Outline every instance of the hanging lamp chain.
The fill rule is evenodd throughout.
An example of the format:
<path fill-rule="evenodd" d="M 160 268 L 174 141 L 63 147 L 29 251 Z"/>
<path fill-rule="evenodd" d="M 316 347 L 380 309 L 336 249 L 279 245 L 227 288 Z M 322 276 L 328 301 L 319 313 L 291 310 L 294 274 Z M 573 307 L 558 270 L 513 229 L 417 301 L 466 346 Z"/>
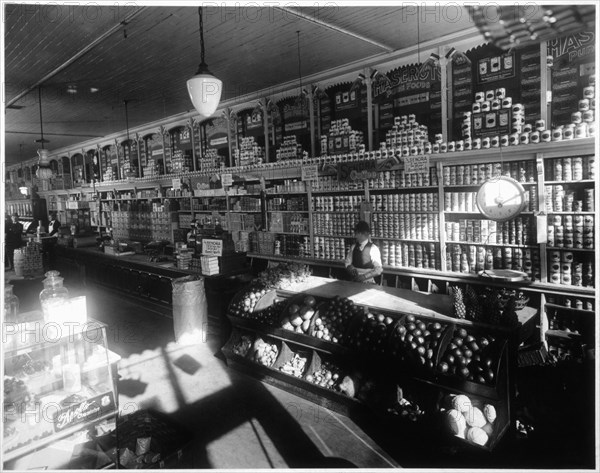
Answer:
<path fill-rule="evenodd" d="M 130 138 L 129 134 L 128 115 L 128 100 L 125 99 L 124 102 L 125 110 L 126 126 L 127 140 L 129 143 Z"/>
<path fill-rule="evenodd" d="M 45 142 L 44 138 L 43 129 L 42 108 L 42 101 L 41 86 L 38 87 L 39 106 L 40 126 L 41 134 L 41 138 L 40 140 L 41 144 L 41 148 L 44 149 L 44 142 Z"/>
<path fill-rule="evenodd" d="M 200 36 L 201 58 L 201 62 L 204 63 L 205 61 L 205 49 L 204 45 L 203 26 L 203 14 L 202 7 L 198 7 L 199 19 L 199 28 Z"/>
<path fill-rule="evenodd" d="M 196 72 L 197 75 L 204 74 L 213 75 L 209 70 L 207 65 L 205 62 L 205 47 L 204 42 L 203 19 L 203 8 L 198 6 L 199 24 L 200 43 L 201 55 L 201 61 Z"/>

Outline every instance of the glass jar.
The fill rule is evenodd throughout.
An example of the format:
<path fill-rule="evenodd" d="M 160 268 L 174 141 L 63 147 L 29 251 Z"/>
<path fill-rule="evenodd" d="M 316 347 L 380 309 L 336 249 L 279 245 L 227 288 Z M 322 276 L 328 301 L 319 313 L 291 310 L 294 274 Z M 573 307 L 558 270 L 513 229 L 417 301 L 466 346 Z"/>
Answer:
<path fill-rule="evenodd" d="M 11 323 L 17 322 L 19 310 L 19 300 L 17 296 L 13 293 L 13 285 L 5 285 L 4 290 L 4 314 L 3 321 Z"/>
<path fill-rule="evenodd" d="M 67 288 L 63 286 L 63 282 L 64 278 L 59 277 L 59 271 L 49 271 L 45 273 L 46 279 L 43 280 L 44 288 L 40 293 L 40 298 L 41 306 L 45 321 L 47 322 L 51 321 L 57 317 L 57 310 L 60 311 L 60 307 L 69 297 L 69 293 Z"/>

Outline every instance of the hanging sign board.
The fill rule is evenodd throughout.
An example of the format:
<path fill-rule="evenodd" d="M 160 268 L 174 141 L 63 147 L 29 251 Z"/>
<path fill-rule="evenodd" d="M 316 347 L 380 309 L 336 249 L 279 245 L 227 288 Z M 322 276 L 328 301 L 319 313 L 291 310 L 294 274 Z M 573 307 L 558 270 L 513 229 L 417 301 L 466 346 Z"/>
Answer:
<path fill-rule="evenodd" d="M 404 172 L 408 174 L 423 174 L 429 172 L 429 155 L 420 155 L 418 156 L 408 156 L 403 158 L 404 164 Z"/>
<path fill-rule="evenodd" d="M 223 240 L 213 239 L 202 239 L 202 255 L 207 256 L 222 256 L 223 244 Z"/>
<path fill-rule="evenodd" d="M 318 165 L 314 164 L 316 165 L 308 165 L 302 166 L 301 171 L 301 180 L 304 181 L 311 181 L 318 180 Z"/>
<path fill-rule="evenodd" d="M 362 180 L 376 177 L 377 165 L 377 160 L 365 160 L 365 161 L 342 163 L 338 164 L 337 171 L 337 178 L 339 181 L 358 180 Z"/>
<path fill-rule="evenodd" d="M 221 179 L 222 187 L 228 187 L 232 186 L 233 182 L 233 178 L 231 173 L 224 173 L 222 174 L 221 175 Z"/>

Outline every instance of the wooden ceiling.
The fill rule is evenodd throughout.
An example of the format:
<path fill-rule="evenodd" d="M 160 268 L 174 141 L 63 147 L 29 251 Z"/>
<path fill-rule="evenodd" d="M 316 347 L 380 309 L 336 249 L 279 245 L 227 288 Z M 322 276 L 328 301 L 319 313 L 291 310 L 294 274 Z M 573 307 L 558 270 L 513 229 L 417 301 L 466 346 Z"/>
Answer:
<path fill-rule="evenodd" d="M 129 128 L 190 110 L 192 106 L 187 94 L 186 80 L 195 73 L 200 57 L 197 8 L 191 7 L 60 6 L 56 5 L 5 5 L 5 105 L 5 154 L 7 165 L 34 157 L 39 146 L 34 140 L 40 137 L 38 89 L 35 85 L 42 81 L 42 103 L 44 135 L 51 142 L 45 146 L 51 151 L 126 129 L 124 100 L 128 100 Z M 272 87 L 298 78 L 297 31 L 300 31 L 301 68 L 303 77 L 379 54 L 414 46 L 417 42 L 417 21 L 414 12 L 398 7 L 366 7 L 297 8 L 292 10 L 267 8 L 206 8 L 204 12 L 206 59 L 212 72 L 224 82 L 223 100 Z M 419 39 L 423 42 L 474 27 L 466 10 L 457 8 L 450 21 L 428 19 L 419 23 Z M 69 86 L 75 86 L 77 94 L 67 93 Z"/>

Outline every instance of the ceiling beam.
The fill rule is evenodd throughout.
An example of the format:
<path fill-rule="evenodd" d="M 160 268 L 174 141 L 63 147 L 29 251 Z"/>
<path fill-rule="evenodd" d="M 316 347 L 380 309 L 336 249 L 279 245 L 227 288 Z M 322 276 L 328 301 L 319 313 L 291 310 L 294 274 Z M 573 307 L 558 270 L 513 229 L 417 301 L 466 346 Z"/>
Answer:
<path fill-rule="evenodd" d="M 388 52 L 393 52 L 396 48 L 367 37 L 358 33 L 353 32 L 345 28 L 308 15 L 298 9 L 290 7 L 274 7 L 280 10 L 315 24 L 352 37 L 361 41 L 366 42 Z"/>
<path fill-rule="evenodd" d="M 44 133 L 45 136 L 52 136 L 75 137 L 85 137 L 100 138 L 105 135 L 85 134 L 71 134 L 65 133 L 67 134 L 61 133 Z M 36 135 L 39 133 L 37 132 L 15 131 L 5 130 L 5 134 L 19 134 L 32 135 Z"/>
<path fill-rule="evenodd" d="M 143 6 L 138 8 L 130 14 L 126 16 L 123 20 L 106 31 L 81 49 L 66 61 L 49 72 L 35 83 L 21 91 L 14 97 L 7 102 L 6 108 L 8 108 L 22 98 L 62 71 L 90 51 L 96 46 L 116 32 L 122 29 L 123 25 L 127 23 L 137 16 L 148 7 Z"/>

